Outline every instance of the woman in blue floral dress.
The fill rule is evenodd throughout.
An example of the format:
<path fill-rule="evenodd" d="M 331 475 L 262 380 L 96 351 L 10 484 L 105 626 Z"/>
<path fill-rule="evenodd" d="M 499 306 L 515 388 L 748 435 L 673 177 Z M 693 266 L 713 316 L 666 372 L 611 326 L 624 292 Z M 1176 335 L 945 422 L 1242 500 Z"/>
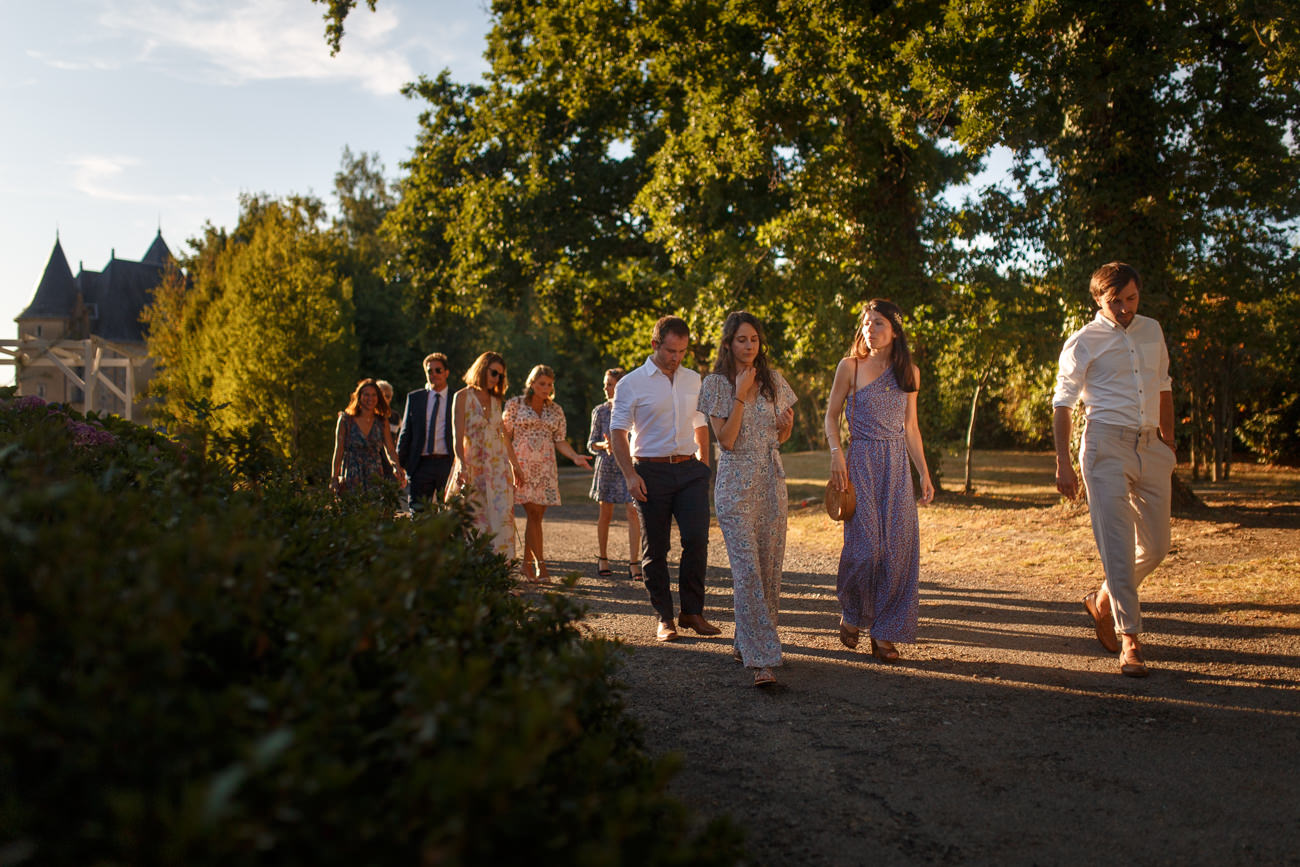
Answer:
<path fill-rule="evenodd" d="M 752 314 L 738 310 L 725 319 L 714 371 L 703 379 L 697 408 L 708 417 L 720 447 L 715 488 L 715 509 L 729 557 L 733 582 L 736 654 L 747 668 L 754 671 L 754 686 L 766 686 L 776 682 L 771 669 L 781 664 L 781 646 L 777 627 L 787 525 L 787 490 L 779 445 L 791 436 L 795 395 L 780 374 L 769 367 L 760 323 Z"/>
<path fill-rule="evenodd" d="M 587 450 L 595 456 L 595 469 L 589 496 L 599 503 L 597 572 L 600 577 L 610 577 L 612 572 L 607 554 L 609 531 L 616 505 L 625 504 L 628 525 L 629 553 L 629 576 L 643 581 L 640 558 L 640 535 L 639 518 L 621 471 L 610 450 L 610 422 L 613 398 L 618 380 L 626 373 L 622 368 L 611 368 L 604 373 L 603 388 L 607 400 L 593 409 Z"/>
<path fill-rule="evenodd" d="M 831 478 L 842 491 L 851 483 L 856 495 L 856 511 L 844 527 L 844 542 L 839 565 L 837 591 L 841 607 L 840 640 L 849 648 L 857 647 L 861 630 L 868 630 L 872 655 L 890 663 L 900 659 L 894 643 L 915 641 L 919 612 L 919 534 L 916 498 L 908 465 L 909 457 L 921 480 L 920 503 L 929 503 L 934 497 L 917 420 L 918 369 L 912 362 L 899 307 L 886 300 L 875 299 L 866 304 L 850 354 L 839 362 L 825 416 L 825 431 L 831 450 Z M 840 412 L 848 413 L 851 438 L 847 463 L 840 447 Z"/>
<path fill-rule="evenodd" d="M 335 493 L 362 493 L 380 499 L 385 488 L 385 478 L 396 479 L 398 487 L 404 486 L 406 481 L 396 457 L 393 441 L 388 425 L 389 407 L 374 379 L 366 378 L 358 383 L 345 410 L 338 414 L 330 486 Z"/>

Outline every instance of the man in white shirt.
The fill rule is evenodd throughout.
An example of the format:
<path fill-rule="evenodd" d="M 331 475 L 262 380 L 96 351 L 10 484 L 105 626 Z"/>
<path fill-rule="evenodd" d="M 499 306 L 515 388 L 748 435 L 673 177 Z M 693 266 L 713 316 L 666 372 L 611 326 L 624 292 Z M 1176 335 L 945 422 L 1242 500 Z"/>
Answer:
<path fill-rule="evenodd" d="M 679 624 L 705 636 L 721 633 L 703 617 L 709 524 L 708 480 L 709 437 L 706 418 L 696 409 L 702 379 L 696 371 L 680 366 L 690 342 L 689 328 L 682 318 L 662 317 L 653 328 L 652 353 L 645 364 L 624 376 L 617 384 L 611 416 L 611 448 L 638 511 L 641 527 L 643 573 L 650 600 L 658 615 L 657 639 L 668 642 L 677 638 L 667 562 L 672 520 L 676 518 L 682 545 L 678 581 L 681 611 Z M 628 433 L 634 434 L 635 454 Z"/>
<path fill-rule="evenodd" d="M 426 387 L 408 393 L 397 443 L 398 459 L 408 476 L 410 501 L 413 508 L 419 508 L 430 501 L 439 499 L 448 479 L 453 462 L 451 413 L 452 405 L 447 382 L 450 370 L 446 356 L 439 352 L 427 355 L 423 363 L 426 374 Z"/>
<path fill-rule="evenodd" d="M 1053 399 L 1057 490 L 1073 500 L 1080 490 L 1070 458 L 1071 411 L 1080 399 L 1085 405 L 1085 425 L 1081 440 L 1080 463 L 1095 538 L 1105 574 L 1100 589 L 1084 596 L 1084 603 L 1094 622 L 1097 638 L 1109 652 L 1119 652 L 1121 673 L 1138 678 L 1148 674 L 1138 637 L 1142 627 L 1137 586 L 1163 560 L 1170 546 L 1171 477 L 1176 463 L 1173 435 L 1173 407 L 1167 348 L 1161 328 L 1155 320 L 1137 314 L 1141 285 L 1136 269 L 1114 261 L 1093 273 L 1089 289 L 1100 310 L 1094 319 L 1067 339 L 1060 356 L 1057 383 Z"/>

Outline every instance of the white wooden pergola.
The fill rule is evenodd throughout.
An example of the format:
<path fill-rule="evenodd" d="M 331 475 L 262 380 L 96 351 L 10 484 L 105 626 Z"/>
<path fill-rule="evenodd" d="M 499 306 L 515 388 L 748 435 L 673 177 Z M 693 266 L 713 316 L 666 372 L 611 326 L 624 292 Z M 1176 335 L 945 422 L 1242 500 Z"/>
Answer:
<path fill-rule="evenodd" d="M 97 388 L 103 387 L 122 401 L 125 408 L 123 415 L 127 420 L 133 420 L 133 409 L 136 397 L 137 372 L 149 359 L 144 347 L 118 343 L 95 336 L 79 340 L 67 339 L 45 340 L 36 338 L 0 339 L 0 365 L 12 365 L 19 370 L 25 367 L 52 367 L 58 369 L 69 383 L 81 389 L 83 394 L 82 411 L 94 409 Z M 125 371 L 125 389 L 121 388 L 106 375 L 105 370 L 122 367 Z M 83 374 L 76 373 L 74 367 L 82 367 Z"/>

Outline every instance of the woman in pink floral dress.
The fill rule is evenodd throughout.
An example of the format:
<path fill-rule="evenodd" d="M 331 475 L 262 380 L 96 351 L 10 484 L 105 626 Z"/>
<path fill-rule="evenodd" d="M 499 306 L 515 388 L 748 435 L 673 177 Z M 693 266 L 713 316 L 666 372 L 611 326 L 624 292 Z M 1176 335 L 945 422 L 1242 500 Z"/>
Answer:
<path fill-rule="evenodd" d="M 561 504 L 558 489 L 558 471 L 555 454 L 558 450 L 580 467 L 591 470 L 589 458 L 575 451 L 566 440 L 566 423 L 563 411 L 553 400 L 555 373 L 547 365 L 536 365 L 527 377 L 524 394 L 510 399 L 506 404 L 503 419 L 506 434 L 512 441 L 522 469 L 522 480 L 515 500 L 523 506 L 526 515 L 524 565 L 524 576 L 542 582 L 550 581 L 543 550 L 542 520 L 547 506 Z"/>
<path fill-rule="evenodd" d="M 446 489 L 446 497 L 462 492 L 467 495 L 473 510 L 473 526 L 479 531 L 493 537 L 493 550 L 509 559 L 515 557 L 515 530 L 513 513 L 515 486 L 522 476 L 512 445 L 502 426 L 501 404 L 507 385 L 505 361 L 496 352 L 484 352 L 465 375 L 466 386 L 453 396 L 453 447 L 455 459 Z"/>

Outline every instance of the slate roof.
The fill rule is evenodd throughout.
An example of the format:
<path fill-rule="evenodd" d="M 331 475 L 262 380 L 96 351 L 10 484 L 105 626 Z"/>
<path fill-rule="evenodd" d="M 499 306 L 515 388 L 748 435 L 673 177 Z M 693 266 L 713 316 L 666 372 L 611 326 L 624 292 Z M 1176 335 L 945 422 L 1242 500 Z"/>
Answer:
<path fill-rule="evenodd" d="M 87 305 L 94 305 L 89 323 L 90 333 L 108 340 L 128 342 L 144 342 L 144 330 L 139 318 L 144 307 L 150 302 L 153 289 L 161 283 L 167 262 L 173 257 L 159 232 L 141 262 L 119 259 L 114 255 L 102 271 L 81 270 L 74 279 L 58 240 L 32 302 L 17 319 L 36 318 L 65 318 L 73 315 L 78 293 Z"/>
<path fill-rule="evenodd" d="M 74 308 L 78 289 L 60 242 L 57 238 L 53 250 L 35 294 L 30 304 L 16 319 L 20 320 L 28 318 L 61 318 L 69 316 Z"/>

